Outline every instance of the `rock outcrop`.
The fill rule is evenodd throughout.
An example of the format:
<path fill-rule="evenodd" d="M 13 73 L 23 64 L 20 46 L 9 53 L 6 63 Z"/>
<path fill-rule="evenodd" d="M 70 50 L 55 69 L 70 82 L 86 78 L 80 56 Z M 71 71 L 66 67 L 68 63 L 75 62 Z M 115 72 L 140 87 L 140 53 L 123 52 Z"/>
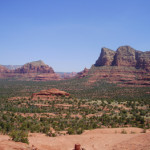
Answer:
<path fill-rule="evenodd" d="M 106 48 L 102 48 L 101 53 L 98 59 L 88 72 L 88 83 L 86 84 L 92 84 L 98 81 L 103 80 L 104 80 L 111 83 L 116 83 L 122 86 L 150 86 L 150 51 L 144 52 L 137 50 L 136 50 L 129 46 L 121 46 L 115 51 Z"/>
<path fill-rule="evenodd" d="M 54 73 L 42 73 L 37 75 L 36 75 L 34 79 L 34 80 L 39 81 L 43 81 L 56 80 L 61 80 L 60 76 L 58 74 Z"/>
<path fill-rule="evenodd" d="M 62 96 L 68 96 L 66 97 L 70 96 L 70 94 L 64 91 L 61 91 L 55 88 L 54 88 L 47 90 L 43 90 L 37 93 L 33 93 L 32 96 L 32 100 L 36 100 L 40 98 L 42 100 L 43 100 L 55 97 Z"/>
<path fill-rule="evenodd" d="M 54 72 L 53 68 L 45 64 L 42 60 L 31 62 L 26 64 L 21 67 L 14 70 L 10 70 L 5 68 L 6 67 L 0 66 L 0 78 L 10 79 L 12 78 L 18 80 L 28 80 L 26 81 L 32 80 L 41 81 L 56 80 L 60 80 L 60 76 Z"/>
<path fill-rule="evenodd" d="M 76 77 L 78 78 L 82 78 L 88 75 L 89 69 L 85 68 L 84 69 L 84 70 L 78 73 L 77 73 Z"/>
<path fill-rule="evenodd" d="M 129 46 L 123 46 L 118 48 L 114 57 L 114 60 L 112 65 L 117 66 L 123 66 L 136 67 L 137 61 L 138 51 L 135 50 Z"/>
<path fill-rule="evenodd" d="M 138 53 L 137 62 L 137 66 L 135 67 L 145 69 L 147 69 L 145 70 L 150 71 L 150 51 L 146 51 L 148 52 L 142 52 Z"/>
<path fill-rule="evenodd" d="M 146 71 L 150 71 L 150 52 L 146 52 L 138 51 L 129 46 L 122 46 L 118 48 L 116 52 L 106 48 L 102 48 L 100 56 L 97 61 L 96 60 L 95 66 L 121 66 L 130 67 L 134 67 L 138 69 L 145 69 Z"/>
<path fill-rule="evenodd" d="M 95 64 L 97 66 L 111 66 L 114 60 L 115 53 L 116 52 L 107 48 L 102 48 L 101 51 L 100 57 L 98 59 Z"/>

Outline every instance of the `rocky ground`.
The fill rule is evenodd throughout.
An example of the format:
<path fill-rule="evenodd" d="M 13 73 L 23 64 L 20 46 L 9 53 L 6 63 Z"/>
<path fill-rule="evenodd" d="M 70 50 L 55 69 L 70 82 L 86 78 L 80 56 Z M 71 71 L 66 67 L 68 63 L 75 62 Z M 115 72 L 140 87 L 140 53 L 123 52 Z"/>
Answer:
<path fill-rule="evenodd" d="M 74 150 L 74 146 L 77 142 L 78 143 L 82 145 L 80 146 L 86 150 L 149 150 L 150 148 L 150 130 L 147 130 L 146 133 L 142 133 L 144 129 L 136 128 L 108 128 L 106 129 L 98 129 L 87 131 L 86 131 L 81 135 L 69 135 L 54 137 L 50 137 L 46 136 L 43 134 L 35 133 L 29 134 L 29 145 L 18 142 L 15 142 L 11 141 L 9 136 L 5 135 L 0 135 L 0 150 L 36 150 L 34 149 L 41 150 Z"/>

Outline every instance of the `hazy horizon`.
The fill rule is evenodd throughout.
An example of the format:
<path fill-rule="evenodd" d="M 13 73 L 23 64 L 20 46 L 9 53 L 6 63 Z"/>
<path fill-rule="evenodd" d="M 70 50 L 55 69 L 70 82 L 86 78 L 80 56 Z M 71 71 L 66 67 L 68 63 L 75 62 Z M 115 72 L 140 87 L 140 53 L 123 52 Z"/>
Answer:
<path fill-rule="evenodd" d="M 0 0 L 0 21 L 1 19 L 0 28 L 0 53 L 1 51 L 0 60 L 0 64 L 5 65 L 22 65 L 26 63 L 38 60 L 43 60 L 45 63 L 53 68 L 55 72 L 78 72 L 84 69 L 85 67 L 90 68 L 92 64 L 94 64 L 100 54 L 102 46 L 115 50 L 120 46 L 129 45 L 137 50 L 146 51 L 150 50 L 149 40 L 150 38 L 150 32 L 149 28 L 150 24 L 150 1 L 144 0 L 128 0 L 124 1 L 116 0 L 93 0 L 95 1 L 85 0 L 80 1 L 78 0 L 74 1 L 64 0 L 65 1 L 39 0 Z"/>

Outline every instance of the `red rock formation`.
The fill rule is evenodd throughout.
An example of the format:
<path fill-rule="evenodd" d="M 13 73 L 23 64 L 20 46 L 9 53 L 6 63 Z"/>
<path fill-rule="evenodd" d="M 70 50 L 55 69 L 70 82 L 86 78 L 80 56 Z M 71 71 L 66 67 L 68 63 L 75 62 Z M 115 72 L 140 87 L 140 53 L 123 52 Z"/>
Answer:
<path fill-rule="evenodd" d="M 100 80 L 104 79 L 109 82 L 112 83 L 120 83 L 120 85 L 125 86 L 150 86 L 150 52 L 144 52 L 135 50 L 129 46 L 121 46 L 123 47 L 119 47 L 116 52 L 106 48 L 102 48 L 100 56 L 96 62 L 94 66 L 91 67 L 88 74 L 89 79 L 88 80 L 88 84 L 91 84 Z"/>
<path fill-rule="evenodd" d="M 144 52 L 138 53 L 137 62 L 137 66 L 135 67 L 145 69 L 147 69 L 145 70 L 150 71 L 150 51 L 146 51 L 148 52 Z"/>
<path fill-rule="evenodd" d="M 79 78 L 80 78 L 84 77 L 88 75 L 89 69 L 85 68 L 84 70 L 78 73 L 77 73 L 76 77 Z"/>
<path fill-rule="evenodd" d="M 36 75 L 34 79 L 36 81 L 43 81 L 56 80 L 60 80 L 60 76 L 58 74 L 54 73 L 50 73 L 48 74 L 44 73 L 42 74 Z"/>
<path fill-rule="evenodd" d="M 111 66 L 113 62 L 115 54 L 116 53 L 112 50 L 106 48 L 102 48 L 101 51 L 100 57 L 98 59 L 95 64 L 97 66 Z"/>
<path fill-rule="evenodd" d="M 43 90 L 37 93 L 33 93 L 32 95 L 32 99 L 35 100 L 39 98 L 42 98 L 40 99 L 45 98 L 43 99 L 48 98 L 52 98 L 56 96 L 70 96 L 70 94 L 66 92 L 58 90 L 58 89 L 53 88 L 48 90 Z"/>
<path fill-rule="evenodd" d="M 20 68 L 17 69 L 13 72 L 18 73 L 54 73 L 54 70 L 52 68 L 45 64 L 44 63 L 44 62 L 40 60 L 38 61 L 33 61 L 35 62 L 28 63 L 24 65 Z"/>
<path fill-rule="evenodd" d="M 139 69 L 139 68 L 147 70 L 145 71 L 150 71 L 150 52 L 146 52 L 138 51 L 134 49 L 129 46 L 122 46 L 118 48 L 116 52 L 106 48 L 102 48 L 100 56 L 97 61 L 96 60 L 95 66 L 119 66 L 134 67 Z"/>
<path fill-rule="evenodd" d="M 107 82 L 114 83 L 119 83 L 119 85 L 124 86 L 150 86 L 150 73 L 149 73 L 145 70 L 141 69 L 137 69 L 134 67 L 110 66 L 102 66 L 98 67 L 92 66 L 89 72 L 88 84 L 92 84 L 103 79 L 107 81 Z"/>
<path fill-rule="evenodd" d="M 2 66 L 0 66 L 0 78 L 14 78 L 18 80 L 34 80 L 39 81 L 56 80 L 60 80 L 60 76 L 56 74 L 52 68 L 52 67 L 47 66 L 49 65 L 44 64 L 44 62 L 40 60 L 41 61 L 36 61 L 29 63 L 28 63 L 24 65 L 20 68 L 18 68 L 14 70 L 9 70 Z"/>
<path fill-rule="evenodd" d="M 138 53 L 137 51 L 132 48 L 128 46 L 121 46 L 123 47 L 119 47 L 116 52 L 114 59 L 114 64 L 112 65 L 119 66 L 123 66 L 136 67 L 137 59 L 136 61 L 136 56 Z"/>

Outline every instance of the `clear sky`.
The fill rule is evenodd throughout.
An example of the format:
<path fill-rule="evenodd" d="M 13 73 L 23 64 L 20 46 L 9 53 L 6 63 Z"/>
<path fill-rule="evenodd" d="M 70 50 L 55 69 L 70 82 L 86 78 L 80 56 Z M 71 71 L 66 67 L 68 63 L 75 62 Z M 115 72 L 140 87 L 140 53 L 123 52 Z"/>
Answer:
<path fill-rule="evenodd" d="M 150 50 L 150 0 L 0 0 L 0 64 L 6 65 L 10 64 L 21 65 L 31 61 L 42 60 L 47 64 L 53 67 L 54 71 L 62 71 L 67 72 L 76 71 L 80 71 L 84 69 L 84 67 L 90 68 L 92 64 L 94 64 L 100 53 L 102 47 L 106 47 L 115 50 L 120 46 L 125 45 L 129 45 L 138 50 L 146 51 Z"/>

